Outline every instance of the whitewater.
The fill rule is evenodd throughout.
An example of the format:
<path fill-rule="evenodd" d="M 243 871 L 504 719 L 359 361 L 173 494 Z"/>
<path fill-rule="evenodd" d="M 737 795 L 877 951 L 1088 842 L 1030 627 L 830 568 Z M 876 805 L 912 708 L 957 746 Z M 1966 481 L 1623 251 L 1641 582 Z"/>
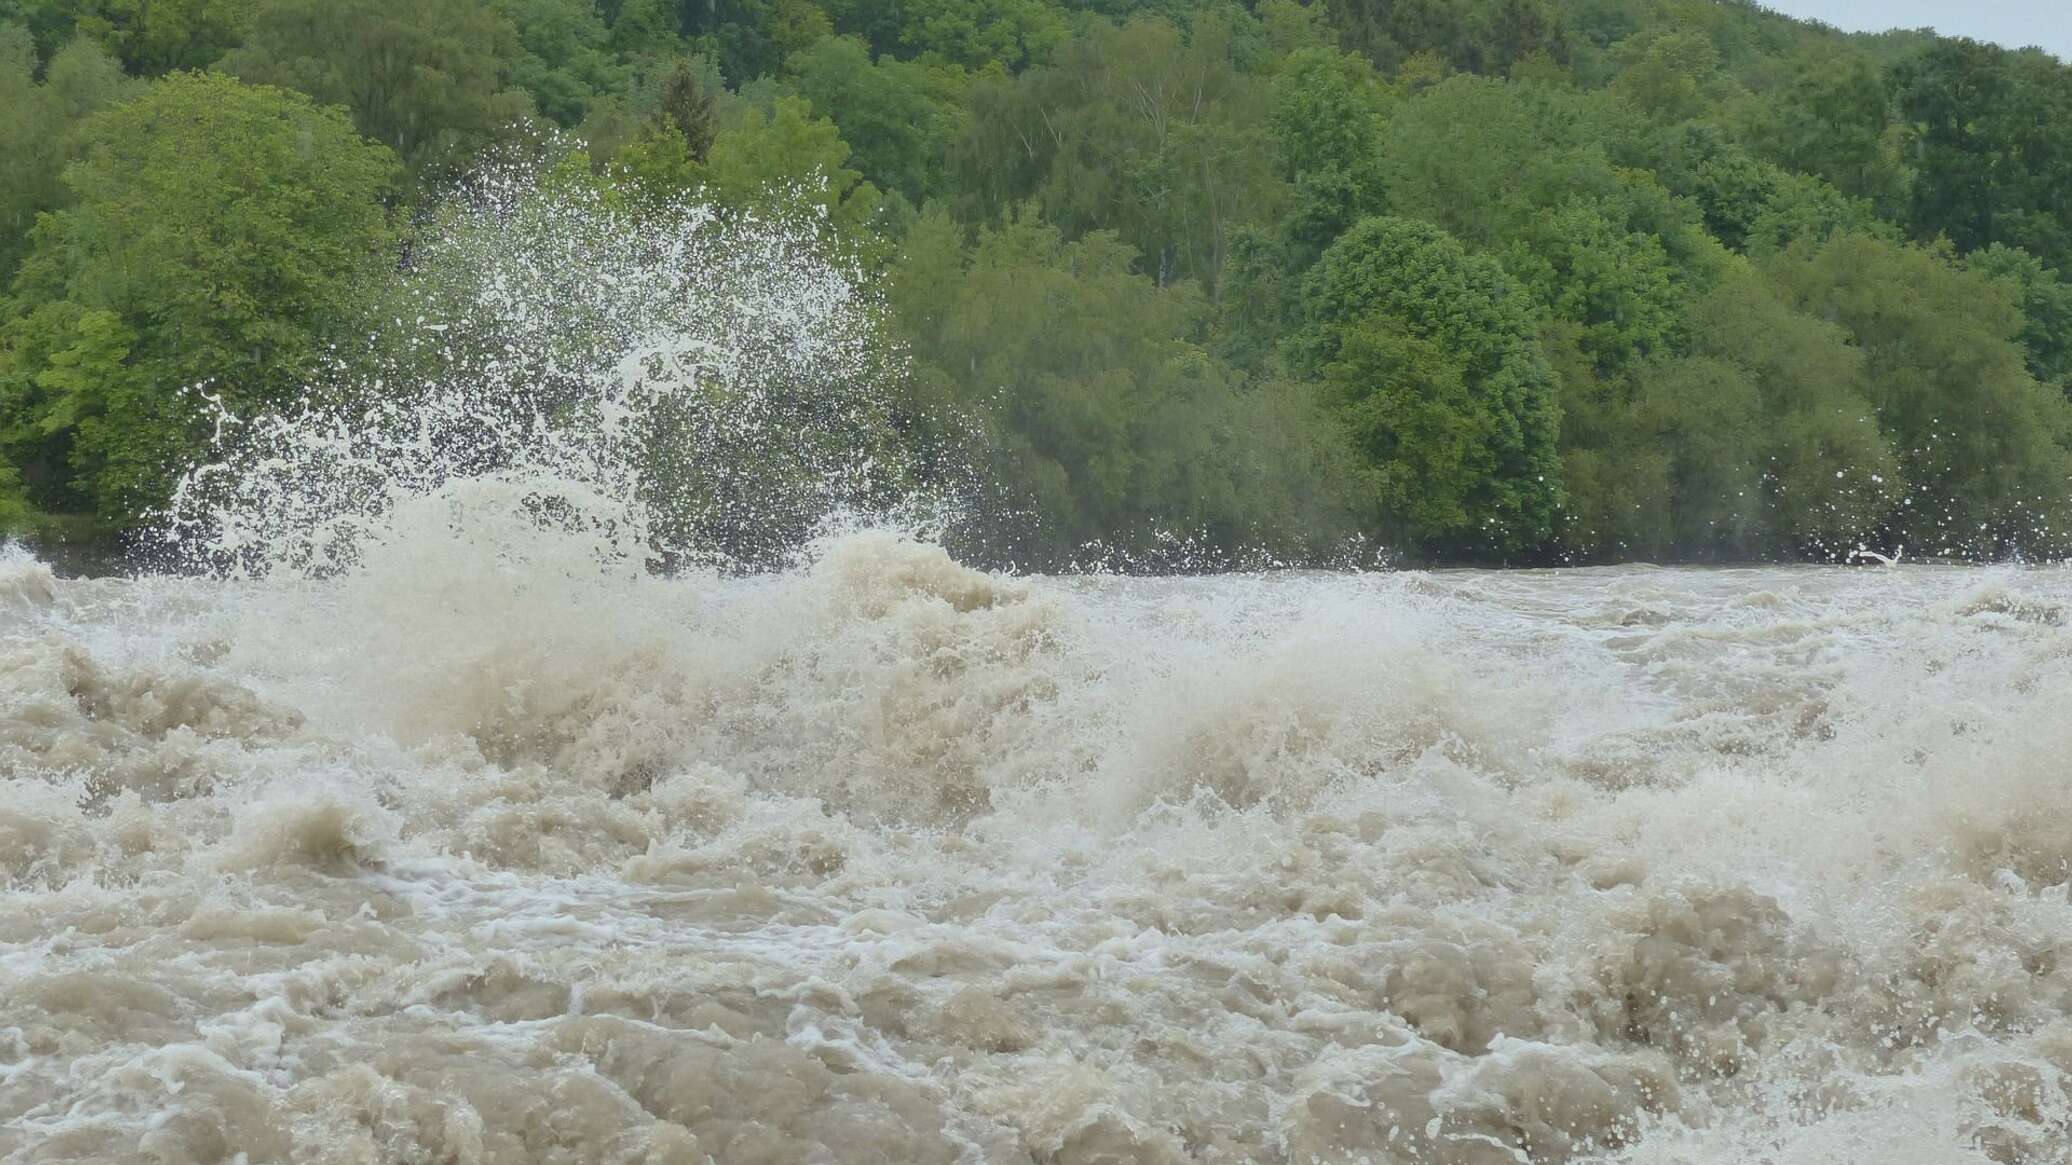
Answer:
<path fill-rule="evenodd" d="M 25 1161 L 595 1162 L 2039 1162 L 2067 1160 L 2072 1034 L 2071 578 L 2062 569 L 1792 569 L 1249 575 L 1170 580 L 1008 577 L 967 569 L 927 542 L 869 530 L 831 538 L 797 571 L 759 578 L 528 578 L 414 545 L 346 580 L 62 579 L 20 550 L 0 565 L 0 1160 Z"/>
<path fill-rule="evenodd" d="M 2067 566 L 1264 572 L 1154 578 L 980 570 L 890 453 L 868 294 L 801 229 L 685 208 L 647 218 L 521 190 L 460 215 L 393 320 L 410 342 L 288 416 L 221 421 L 222 457 L 192 470 L 172 499 L 158 571 L 71 578 L 21 547 L 0 547 L 0 1163 L 883 1165 L 2051 1164 L 2072 1161 L 2072 576 Z"/>

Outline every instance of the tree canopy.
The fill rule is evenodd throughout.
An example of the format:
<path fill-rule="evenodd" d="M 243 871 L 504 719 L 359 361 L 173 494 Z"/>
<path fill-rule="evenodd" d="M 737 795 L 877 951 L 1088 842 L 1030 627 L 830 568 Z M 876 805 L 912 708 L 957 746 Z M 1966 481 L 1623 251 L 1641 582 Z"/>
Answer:
<path fill-rule="evenodd" d="M 0 398 L 6 419 L 0 438 L 37 472 L 31 483 L 48 498 L 81 500 L 110 522 L 134 521 L 161 499 L 170 477 L 199 446 L 210 397 L 236 409 L 288 401 L 320 354 L 324 326 L 389 257 L 392 234 L 378 197 L 390 184 L 395 163 L 387 150 L 357 138 L 343 116 L 298 94 L 203 74 L 175 74 L 133 101 L 92 116 L 78 131 L 80 157 L 63 171 L 70 204 L 40 217 L 13 289 L 11 318 L 0 328 Z"/>
<path fill-rule="evenodd" d="M 2048 54 L 1914 33 L 1854 37 L 1736 0 L 1094 0 L 710 0 L 0 0 L 0 428 L 0 524 L 34 529 L 92 514 L 103 536 L 136 526 L 200 449 L 214 405 L 245 415 L 292 407 L 313 367 L 353 359 L 353 313 L 415 279 L 411 256 L 472 172 L 517 159 L 625 208 L 700 198 L 722 215 L 807 213 L 881 301 L 883 362 L 916 473 L 984 482 L 961 552 L 1033 567 L 1318 561 L 1359 539 L 1400 559 L 1542 562 L 1840 556 L 1871 542 L 1955 555 L 2066 555 L 2072 539 L 2072 68 Z"/>

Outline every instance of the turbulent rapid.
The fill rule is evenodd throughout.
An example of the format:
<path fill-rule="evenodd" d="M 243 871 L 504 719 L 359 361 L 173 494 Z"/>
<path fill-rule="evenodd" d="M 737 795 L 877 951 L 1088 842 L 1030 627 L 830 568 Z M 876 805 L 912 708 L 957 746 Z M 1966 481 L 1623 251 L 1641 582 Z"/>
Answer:
<path fill-rule="evenodd" d="M 518 200 L 464 218 L 399 327 L 424 341 L 285 417 L 245 426 L 181 487 L 165 526 L 179 572 L 66 579 L 22 548 L 0 548 L 0 1162 L 921 1165 L 2072 1162 L 2072 569 L 2049 567 L 1230 574 L 1159 579 L 991 573 L 957 561 L 914 515 L 939 509 L 882 450 L 866 295 L 792 230 L 685 211 L 638 231 L 595 202 L 569 211 Z"/>
<path fill-rule="evenodd" d="M 0 1161 L 185 1162 L 2042 1162 L 2067 1160 L 2072 1121 L 2072 780 L 2072 576 L 2059 569 L 1804 569 L 1260 575 L 1168 580 L 1006 577 L 965 568 L 925 541 L 871 530 L 830 537 L 784 575 L 570 578 L 404 542 L 344 579 L 63 579 L 18 550 L 0 568 Z"/>

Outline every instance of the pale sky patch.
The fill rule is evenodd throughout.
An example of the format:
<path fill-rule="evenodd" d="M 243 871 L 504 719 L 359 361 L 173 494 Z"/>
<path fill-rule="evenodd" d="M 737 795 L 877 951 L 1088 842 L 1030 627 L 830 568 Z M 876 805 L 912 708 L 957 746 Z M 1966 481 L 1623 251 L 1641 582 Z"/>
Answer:
<path fill-rule="evenodd" d="M 2013 47 L 2039 45 L 2064 60 L 2072 61 L 2072 0 L 1977 0 L 1971 4 L 1944 0 L 1761 0 L 1767 8 L 1797 17 L 1815 19 L 1848 31 L 1883 31 L 1888 29 L 1931 27 L 1945 36 L 1963 36 Z"/>

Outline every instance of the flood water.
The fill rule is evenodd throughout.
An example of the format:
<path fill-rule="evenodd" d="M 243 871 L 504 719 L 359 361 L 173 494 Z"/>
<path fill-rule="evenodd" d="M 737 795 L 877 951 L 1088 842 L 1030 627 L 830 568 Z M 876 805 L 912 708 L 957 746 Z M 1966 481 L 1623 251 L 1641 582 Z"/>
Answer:
<path fill-rule="evenodd" d="M 2072 571 L 2017 567 L 1276 574 L 1164 579 L 1004 577 L 966 568 L 926 541 L 866 530 L 827 539 L 798 570 L 755 578 L 610 574 L 538 551 L 404 538 L 332 580 L 63 579 L 19 549 L 0 556 L 0 1161 L 17 1162 L 1051 1163 L 2066 1162 L 2072 1146 Z"/>

